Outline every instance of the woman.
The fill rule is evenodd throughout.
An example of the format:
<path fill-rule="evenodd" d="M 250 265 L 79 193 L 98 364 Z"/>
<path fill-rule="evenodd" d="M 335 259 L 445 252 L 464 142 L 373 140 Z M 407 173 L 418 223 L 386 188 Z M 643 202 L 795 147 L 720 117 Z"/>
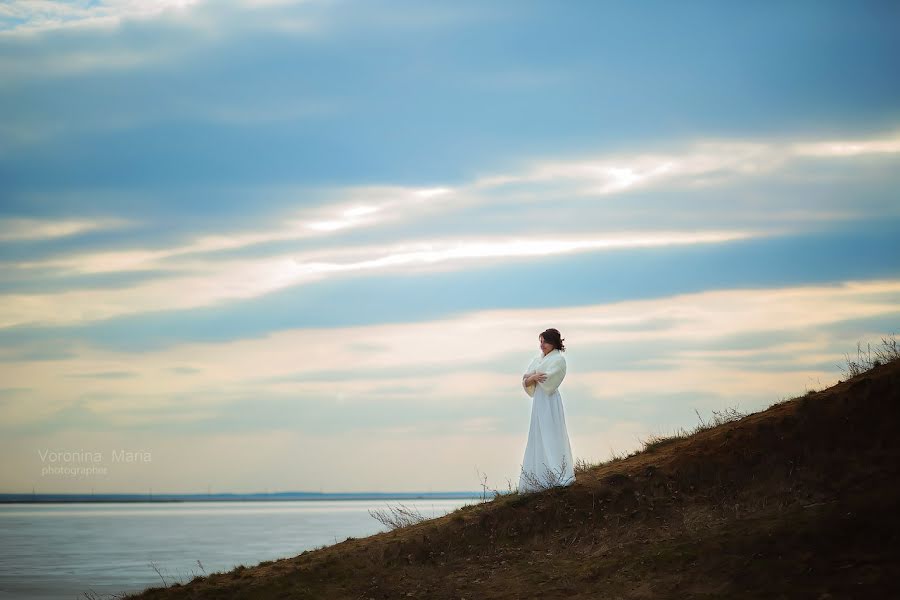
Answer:
<path fill-rule="evenodd" d="M 541 353 L 534 357 L 523 375 L 522 384 L 527 394 L 533 398 L 530 428 L 518 488 L 519 492 L 529 492 L 556 486 L 566 486 L 574 483 L 574 468 L 562 401 L 558 388 L 566 374 L 565 348 L 559 330 L 551 328 L 539 335 Z"/>

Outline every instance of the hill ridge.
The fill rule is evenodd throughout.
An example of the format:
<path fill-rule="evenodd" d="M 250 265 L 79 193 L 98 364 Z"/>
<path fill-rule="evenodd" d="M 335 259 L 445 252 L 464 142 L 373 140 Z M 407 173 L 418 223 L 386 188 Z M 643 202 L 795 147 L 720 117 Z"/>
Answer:
<path fill-rule="evenodd" d="M 526 494 L 502 494 L 485 503 L 466 506 L 441 517 L 360 539 L 353 538 L 289 558 L 198 578 L 186 584 L 148 590 L 125 598 L 536 598 L 873 598 L 900 597 L 900 560 L 894 557 L 900 531 L 899 505 L 900 445 L 895 429 L 900 420 L 900 360 L 892 360 L 825 389 L 774 404 L 767 409 L 684 437 L 660 441 L 642 452 L 583 470 L 572 485 Z"/>

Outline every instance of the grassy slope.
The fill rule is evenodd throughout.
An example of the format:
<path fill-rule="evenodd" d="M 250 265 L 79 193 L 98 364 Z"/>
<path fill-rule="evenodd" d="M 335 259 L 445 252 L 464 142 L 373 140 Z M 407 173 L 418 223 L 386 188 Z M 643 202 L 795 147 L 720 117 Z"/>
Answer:
<path fill-rule="evenodd" d="M 290 558 L 199 578 L 187 584 L 149 590 L 126 598 L 146 600 L 160 598 L 602 598 L 900 598 L 900 517 L 896 508 L 900 507 L 900 361 L 895 360 L 821 391 L 774 405 L 767 410 L 684 437 L 658 442 L 645 452 L 580 471 L 574 485 L 531 494 L 504 494 L 485 504 L 464 507 L 439 518 L 361 539 L 351 539 Z"/>

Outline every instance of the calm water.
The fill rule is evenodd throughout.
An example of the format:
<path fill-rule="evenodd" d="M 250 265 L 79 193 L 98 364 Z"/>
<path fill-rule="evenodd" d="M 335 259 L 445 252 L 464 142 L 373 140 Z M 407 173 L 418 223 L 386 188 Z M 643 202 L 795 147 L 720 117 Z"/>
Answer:
<path fill-rule="evenodd" d="M 399 506 L 415 507 L 425 517 L 440 516 L 464 505 L 478 503 L 480 499 L 427 500 L 366 500 L 245 502 L 14 504 L 0 505 L 0 599 L 84 599 L 88 590 L 101 597 L 163 585 L 151 562 L 157 566 L 169 585 L 174 581 L 188 582 L 194 575 L 226 570 L 242 564 L 250 566 L 262 561 L 293 556 L 315 547 L 388 530 L 367 511 Z"/>

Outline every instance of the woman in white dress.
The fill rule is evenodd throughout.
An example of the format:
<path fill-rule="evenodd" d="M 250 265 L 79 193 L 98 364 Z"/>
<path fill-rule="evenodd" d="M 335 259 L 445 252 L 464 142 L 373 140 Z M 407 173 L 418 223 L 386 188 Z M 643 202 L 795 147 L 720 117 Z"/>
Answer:
<path fill-rule="evenodd" d="M 575 479 L 571 447 L 567 431 L 562 400 L 558 388 L 566 375 L 565 345 L 559 331 L 552 328 L 543 332 L 539 337 L 541 351 L 531 362 L 522 377 L 522 385 L 528 395 L 533 398 L 530 428 L 518 486 L 519 492 L 530 492 L 551 487 L 572 485 Z"/>

